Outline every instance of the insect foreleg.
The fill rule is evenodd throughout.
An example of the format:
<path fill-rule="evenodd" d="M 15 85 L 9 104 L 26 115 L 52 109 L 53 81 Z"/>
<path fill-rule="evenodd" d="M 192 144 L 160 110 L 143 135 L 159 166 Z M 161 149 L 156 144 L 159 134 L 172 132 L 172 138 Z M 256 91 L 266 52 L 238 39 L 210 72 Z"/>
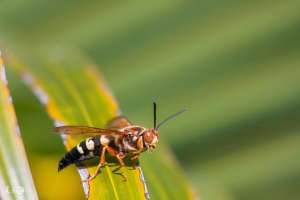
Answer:
<path fill-rule="evenodd" d="M 139 154 L 136 154 L 131 157 L 132 165 L 133 169 L 136 169 L 137 162 L 139 157 Z"/>

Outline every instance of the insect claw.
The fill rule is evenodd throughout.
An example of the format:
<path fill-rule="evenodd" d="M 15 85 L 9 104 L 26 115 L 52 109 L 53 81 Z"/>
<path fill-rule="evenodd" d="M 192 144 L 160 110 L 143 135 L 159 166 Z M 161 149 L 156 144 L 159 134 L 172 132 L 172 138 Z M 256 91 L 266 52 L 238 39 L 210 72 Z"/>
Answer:
<path fill-rule="evenodd" d="M 98 174 L 94 174 L 88 178 L 87 182 L 90 183 L 97 175 Z"/>
<path fill-rule="evenodd" d="M 86 182 L 90 183 L 96 176 L 92 175 L 93 176 L 90 176 L 86 179 L 81 182 L 85 182 L 86 184 Z"/>
<path fill-rule="evenodd" d="M 127 182 L 128 180 L 127 176 L 122 173 L 121 172 L 121 176 L 122 176 L 124 180 L 122 181 Z"/>
<path fill-rule="evenodd" d="M 101 167 L 103 167 L 108 164 L 106 161 L 102 163 L 100 163 Z"/>

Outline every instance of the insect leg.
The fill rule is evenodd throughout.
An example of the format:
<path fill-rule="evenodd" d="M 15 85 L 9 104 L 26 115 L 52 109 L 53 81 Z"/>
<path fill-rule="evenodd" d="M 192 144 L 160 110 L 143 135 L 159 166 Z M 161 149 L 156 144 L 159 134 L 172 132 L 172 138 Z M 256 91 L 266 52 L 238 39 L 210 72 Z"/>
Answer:
<path fill-rule="evenodd" d="M 108 147 L 107 150 L 110 155 L 115 156 L 118 160 L 119 164 L 120 162 L 120 167 L 116 168 L 118 169 L 113 170 L 114 174 L 117 170 L 118 171 L 125 166 L 125 164 L 123 160 L 125 156 L 124 154 L 121 154 L 117 152 L 117 151 L 110 147 Z M 119 173 L 124 179 L 124 181 L 127 181 L 128 179 L 126 175 L 121 172 Z"/>
<path fill-rule="evenodd" d="M 119 154 L 116 155 L 116 156 L 119 162 L 121 167 L 124 167 L 125 165 L 124 161 L 123 160 L 124 156 Z"/>
<path fill-rule="evenodd" d="M 123 153 L 118 153 L 117 151 L 110 147 L 108 147 L 107 150 L 109 154 L 117 158 L 119 162 L 121 167 L 125 166 L 125 164 L 123 160 L 125 156 Z"/>
<path fill-rule="evenodd" d="M 139 154 L 136 154 L 131 157 L 132 163 L 133 170 L 134 169 L 136 169 L 137 162 L 139 157 Z"/>
<path fill-rule="evenodd" d="M 108 147 L 109 146 L 105 146 L 104 148 L 103 146 L 103 149 L 101 153 L 100 162 L 101 165 L 104 166 L 106 162 L 105 157 L 105 153 Z"/>
<path fill-rule="evenodd" d="M 108 147 L 109 146 L 105 146 L 104 148 L 103 146 L 101 153 L 100 160 L 95 172 L 90 176 L 88 180 L 89 182 L 95 178 L 99 172 L 101 167 L 105 165 L 106 161 L 105 160 L 105 153 Z"/>
<path fill-rule="evenodd" d="M 118 154 L 117 153 L 116 157 L 118 160 L 120 164 L 120 167 L 114 170 L 114 172 L 121 170 L 125 165 L 124 160 L 123 162 L 123 158 L 126 156 Z M 126 175 L 124 173 L 120 172 L 120 175 L 123 177 L 124 181 L 127 181 L 128 179 Z"/>

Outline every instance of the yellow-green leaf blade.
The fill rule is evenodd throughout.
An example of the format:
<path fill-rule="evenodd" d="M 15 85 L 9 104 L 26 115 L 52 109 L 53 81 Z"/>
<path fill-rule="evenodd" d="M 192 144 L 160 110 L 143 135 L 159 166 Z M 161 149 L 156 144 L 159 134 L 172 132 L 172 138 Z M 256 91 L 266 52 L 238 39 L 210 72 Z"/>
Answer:
<path fill-rule="evenodd" d="M 13 106 L 12 101 L 7 85 L 8 83 L 6 78 L 4 62 L 1 56 L 1 51 L 0 53 L 0 199 L 37 199 L 36 191 L 33 183 L 32 178 L 24 149 L 15 113 Z"/>
<path fill-rule="evenodd" d="M 26 68 L 18 67 L 24 65 L 14 64 L 21 73 L 24 80 L 34 91 L 46 108 L 48 112 L 57 125 L 65 124 L 68 125 L 84 125 L 100 127 L 104 127 L 107 121 L 118 114 L 118 108 L 116 103 L 112 97 L 107 91 L 96 71 L 90 63 L 78 57 L 69 57 L 69 59 L 60 59 L 50 60 L 42 56 L 36 58 L 37 65 L 26 59 Z M 111 172 L 119 166 L 107 166 L 102 169 L 100 174 L 92 181 L 90 185 L 86 182 L 83 182 L 84 189 L 86 194 L 89 199 L 143 199 L 145 195 L 144 192 L 144 184 L 140 178 L 140 172 L 137 170 L 122 169 L 121 171 L 126 174 L 129 180 L 125 183 L 122 177 Z M 80 142 L 84 138 L 68 137 L 63 140 L 68 151 Z M 79 170 L 82 180 L 86 180 L 95 170 L 96 166 L 85 168 Z"/>
<path fill-rule="evenodd" d="M 85 125 L 99 127 L 105 127 L 107 121 L 120 114 L 117 103 L 107 89 L 103 80 L 100 75 L 91 63 L 84 58 L 73 52 L 73 54 L 46 57 L 43 55 L 35 54 L 35 58 L 22 57 L 22 63 L 12 58 L 13 64 L 20 73 L 25 81 L 33 90 L 47 109 L 48 112 L 57 125 Z M 165 162 L 160 159 L 164 159 L 168 160 L 169 151 L 158 151 L 142 160 L 141 168 L 134 170 L 130 166 L 120 171 L 128 177 L 128 181 L 124 182 L 123 177 L 113 172 L 111 172 L 119 166 L 110 165 L 103 168 L 100 174 L 95 178 L 89 186 L 86 182 L 82 182 L 86 195 L 91 199 L 144 199 L 149 197 L 146 179 L 149 187 L 150 196 L 153 194 L 154 199 L 192 199 L 191 193 L 175 162 Z M 83 138 L 68 137 L 64 139 L 67 150 L 78 144 Z M 88 175 L 94 173 L 96 166 L 78 170 L 83 180 L 87 179 Z M 146 178 L 143 174 L 141 169 L 145 166 L 146 170 Z"/>

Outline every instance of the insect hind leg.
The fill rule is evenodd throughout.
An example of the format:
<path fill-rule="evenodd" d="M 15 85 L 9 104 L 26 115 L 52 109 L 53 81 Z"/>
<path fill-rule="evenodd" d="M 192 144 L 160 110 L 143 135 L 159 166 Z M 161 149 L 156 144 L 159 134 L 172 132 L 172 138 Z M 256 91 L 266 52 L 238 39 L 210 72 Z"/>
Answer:
<path fill-rule="evenodd" d="M 114 170 L 113 169 L 113 173 L 121 175 L 123 177 L 124 181 L 127 181 L 128 180 L 127 176 L 123 173 L 121 172 L 117 172 L 120 171 L 125 165 L 125 164 L 123 160 L 125 156 L 126 155 L 122 154 L 119 153 L 114 156 L 117 158 L 120 165 L 119 167 Z"/>
<path fill-rule="evenodd" d="M 99 172 L 101 167 L 102 167 L 106 164 L 105 155 L 106 151 L 108 147 L 109 146 L 104 146 L 106 147 L 103 147 L 101 152 L 99 164 L 98 165 L 95 172 L 90 176 L 88 180 L 89 182 L 95 178 Z"/>

